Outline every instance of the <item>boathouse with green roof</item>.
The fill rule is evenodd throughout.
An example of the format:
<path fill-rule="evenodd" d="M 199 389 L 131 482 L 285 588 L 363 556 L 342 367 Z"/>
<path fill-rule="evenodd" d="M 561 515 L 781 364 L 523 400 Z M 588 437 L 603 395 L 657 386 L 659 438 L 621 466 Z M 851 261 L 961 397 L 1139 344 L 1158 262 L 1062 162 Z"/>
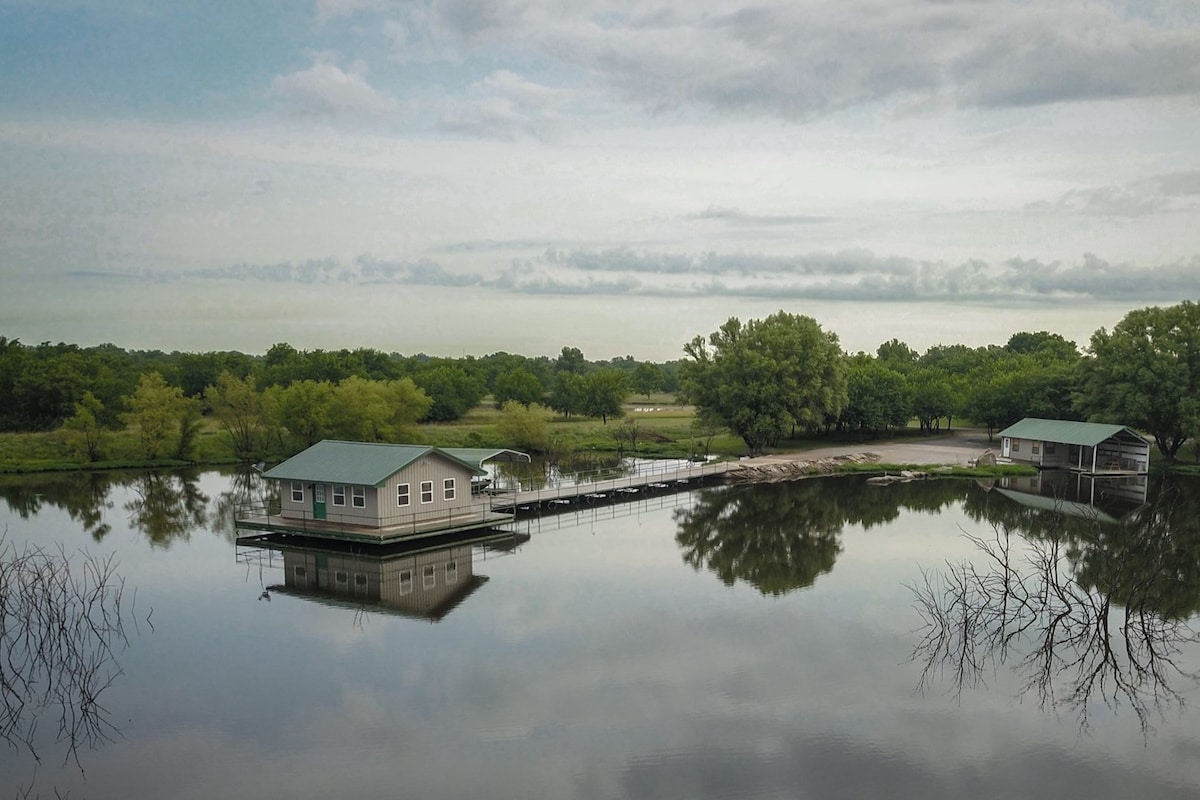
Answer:
<path fill-rule="evenodd" d="M 1041 468 L 1065 468 L 1092 475 L 1109 475 L 1146 474 L 1149 466 L 1150 442 L 1135 431 L 1125 425 L 1026 418 L 1000 432 L 1002 459 L 1018 463 L 1025 463 Z"/>
<path fill-rule="evenodd" d="M 472 493 L 472 481 L 486 475 L 483 463 L 490 460 L 528 460 L 528 455 L 510 450 L 455 449 L 428 446 L 324 440 L 264 472 L 263 477 L 277 488 L 277 505 L 239 516 L 238 526 L 245 529 L 384 543 L 402 539 L 484 527 L 510 521 L 513 515 L 492 510 L 489 496 Z"/>

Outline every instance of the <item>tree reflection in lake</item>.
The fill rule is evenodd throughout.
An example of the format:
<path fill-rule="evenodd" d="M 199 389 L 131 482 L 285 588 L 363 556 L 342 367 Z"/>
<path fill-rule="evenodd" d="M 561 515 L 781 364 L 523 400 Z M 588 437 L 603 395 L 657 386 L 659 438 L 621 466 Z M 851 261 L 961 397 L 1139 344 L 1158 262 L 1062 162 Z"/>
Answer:
<path fill-rule="evenodd" d="M 0 483 L 0 495 L 11 509 L 25 520 L 35 516 L 46 506 L 58 507 L 67 512 L 71 519 L 79 523 L 97 542 L 112 530 L 104 512 L 113 508 L 108 496 L 114 483 L 115 473 L 93 472 L 60 472 L 32 475 L 7 476 Z"/>
<path fill-rule="evenodd" d="M 707 568 L 729 587 L 741 579 L 766 595 L 778 596 L 812 585 L 821 574 L 831 571 L 841 549 L 840 536 L 845 524 L 880 525 L 899 517 L 901 509 L 936 510 L 960 498 L 969 487 L 957 481 L 925 481 L 887 489 L 867 484 L 862 477 L 807 479 L 794 482 L 705 490 L 693 507 L 676 511 L 676 540 L 683 551 L 683 560 L 697 570 Z"/>
<path fill-rule="evenodd" d="M 209 529 L 231 542 L 237 542 L 236 519 L 239 513 L 249 508 L 261 513 L 265 508 L 267 514 L 280 514 L 280 498 L 278 485 L 263 478 L 260 469 L 243 466 L 228 474 L 229 488 L 217 494 L 213 502 L 208 524 Z"/>
<path fill-rule="evenodd" d="M 1200 607 L 1200 512 L 1195 497 L 1169 477 L 1158 481 L 1150 507 L 1120 523 L 998 504 L 981 503 L 975 508 L 993 521 L 994 533 L 989 538 L 969 536 L 984 558 L 946 566 L 942 571 L 923 571 L 921 582 L 912 587 L 925 624 L 912 658 L 924 664 L 920 688 L 926 689 L 945 676 L 956 694 L 981 683 L 1000 667 L 1010 667 L 1021 677 L 1023 694 L 1030 693 L 1048 710 L 1072 709 L 1085 729 L 1096 702 L 1132 708 L 1145 733 L 1151 729 L 1153 717 L 1183 703 L 1185 693 L 1196 685 L 1198 674 L 1184 666 L 1183 653 L 1200 642 L 1188 620 Z"/>
<path fill-rule="evenodd" d="M 133 496 L 123 505 L 129 513 L 129 525 L 145 534 L 154 545 L 169 546 L 175 539 L 186 539 L 192 531 L 206 525 L 208 497 L 198 487 L 198 471 L 187 470 L 174 472 L 148 472 L 137 475 L 131 485 Z"/>

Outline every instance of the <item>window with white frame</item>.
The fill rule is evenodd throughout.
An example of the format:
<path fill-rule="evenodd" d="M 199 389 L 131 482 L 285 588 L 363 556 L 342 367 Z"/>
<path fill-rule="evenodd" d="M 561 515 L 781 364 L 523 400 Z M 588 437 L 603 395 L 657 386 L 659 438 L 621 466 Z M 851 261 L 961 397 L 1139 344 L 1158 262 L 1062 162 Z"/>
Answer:
<path fill-rule="evenodd" d="M 291 498 L 293 502 L 300 503 L 304 503 L 304 486 L 302 482 L 292 481 L 291 484 Z"/>
<path fill-rule="evenodd" d="M 413 574 L 411 569 L 404 569 L 399 572 L 399 594 L 406 595 L 412 592 L 413 588 Z"/>
<path fill-rule="evenodd" d="M 423 589 L 433 589 L 436 585 L 436 571 L 434 565 L 428 565 L 423 568 Z"/>
<path fill-rule="evenodd" d="M 433 492 L 433 481 L 424 481 L 420 483 L 421 503 L 424 504 L 432 503 L 434 499 Z"/>
<path fill-rule="evenodd" d="M 335 580 L 337 584 L 346 584 L 348 579 L 347 572 L 343 570 L 339 570 L 335 572 Z"/>
<path fill-rule="evenodd" d="M 352 487 L 352 505 L 357 508 L 365 508 L 365 487 Z"/>
<path fill-rule="evenodd" d="M 1012 439 L 1012 452 L 1020 452 L 1020 439 Z"/>
<path fill-rule="evenodd" d="M 397 503 L 398 507 L 404 507 L 409 506 L 411 501 L 410 492 L 410 484 L 406 483 L 397 485 Z"/>
<path fill-rule="evenodd" d="M 451 560 L 445 564 L 445 582 L 448 584 L 454 584 L 457 580 L 457 560 Z"/>
<path fill-rule="evenodd" d="M 455 499 L 456 492 L 455 479 L 453 478 L 446 478 L 443 483 L 444 485 L 444 499 L 448 501 Z"/>
<path fill-rule="evenodd" d="M 332 489 L 332 504 L 335 506 L 346 506 L 346 487 L 343 485 L 334 485 Z"/>

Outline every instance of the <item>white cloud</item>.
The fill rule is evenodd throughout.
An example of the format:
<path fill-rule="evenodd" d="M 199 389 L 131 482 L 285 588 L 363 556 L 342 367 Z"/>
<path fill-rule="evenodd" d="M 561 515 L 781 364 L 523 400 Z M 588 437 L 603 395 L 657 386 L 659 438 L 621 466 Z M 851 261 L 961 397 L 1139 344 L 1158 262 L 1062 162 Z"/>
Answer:
<path fill-rule="evenodd" d="M 439 125 L 443 130 L 483 137 L 513 139 L 529 136 L 544 139 L 553 138 L 560 126 L 560 117 L 556 108 L 565 102 L 569 93 L 528 80 L 507 70 L 499 70 L 471 85 L 468 100 L 446 100 Z"/>
<path fill-rule="evenodd" d="M 326 53 L 316 55 L 313 65 L 307 69 L 275 77 L 271 85 L 271 92 L 291 110 L 304 115 L 325 116 L 365 115 L 380 116 L 394 111 L 398 104 L 394 98 L 374 88 L 366 79 L 367 67 L 360 62 L 353 62 L 346 70 L 338 65 L 336 56 Z"/>

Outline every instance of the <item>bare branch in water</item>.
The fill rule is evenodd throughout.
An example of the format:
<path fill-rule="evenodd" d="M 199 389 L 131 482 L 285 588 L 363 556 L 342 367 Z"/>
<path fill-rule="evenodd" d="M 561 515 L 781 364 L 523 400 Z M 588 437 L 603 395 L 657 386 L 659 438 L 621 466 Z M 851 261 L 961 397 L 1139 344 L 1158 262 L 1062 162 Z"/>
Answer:
<path fill-rule="evenodd" d="M 1153 730 L 1152 721 L 1169 707 L 1184 707 L 1184 693 L 1200 680 L 1200 674 L 1183 668 L 1182 650 L 1200 642 L 1200 635 L 1182 618 L 1163 612 L 1162 583 L 1170 563 L 1150 540 L 1132 540 L 1115 547 L 1113 532 L 1094 528 L 1095 537 L 1075 531 L 1069 539 L 1043 536 L 1016 539 L 1004 525 L 996 525 L 992 538 L 968 537 L 985 557 L 972 562 L 948 563 L 943 571 L 922 570 L 920 582 L 910 587 L 923 622 L 911 658 L 923 665 L 917 690 L 924 692 L 941 680 L 948 680 L 954 696 L 983 683 L 987 677 L 1006 665 L 1023 678 L 1022 695 L 1033 695 L 1045 711 L 1073 710 L 1085 731 L 1096 703 L 1132 710 L 1146 736 Z M 1023 556 L 1014 557 L 1015 543 L 1022 544 Z M 1121 536 L 1138 536 L 1137 531 L 1125 530 Z M 1087 582 L 1080 578 L 1086 561 Z"/>
<path fill-rule="evenodd" d="M 0 536 L 0 739 L 16 749 L 25 749 L 40 763 L 38 724 L 40 719 L 56 719 L 58 742 L 65 745 L 64 763 L 72 761 L 82 770 L 79 748 L 94 748 L 120 734 L 100 700 L 122 671 L 116 656 L 128 645 L 124 620 L 131 612 L 125 599 L 125 581 L 117 574 L 115 556 L 101 557 L 82 552 L 70 556 L 61 546 L 55 551 L 27 545 L 21 550 Z"/>

